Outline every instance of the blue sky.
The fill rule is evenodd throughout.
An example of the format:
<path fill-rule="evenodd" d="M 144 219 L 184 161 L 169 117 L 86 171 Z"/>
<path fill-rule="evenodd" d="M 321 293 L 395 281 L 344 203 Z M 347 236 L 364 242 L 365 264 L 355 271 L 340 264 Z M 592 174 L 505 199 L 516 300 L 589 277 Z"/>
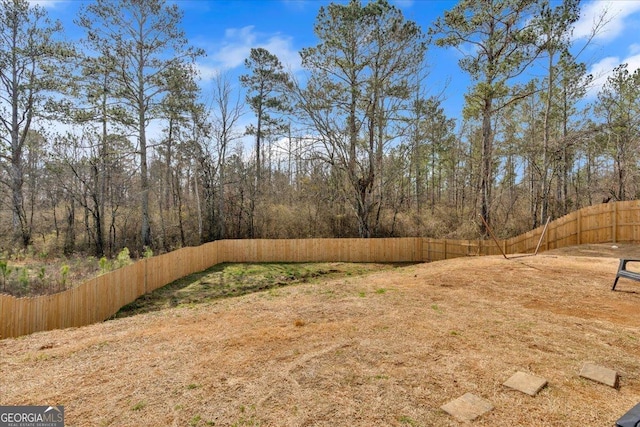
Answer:
<path fill-rule="evenodd" d="M 207 56 L 199 61 L 203 87 L 206 91 L 215 72 L 224 70 L 234 75 L 245 73 L 243 62 L 252 47 L 263 47 L 276 54 L 285 65 L 295 72 L 301 72 L 298 52 L 303 48 L 317 44 L 313 27 L 319 7 L 331 3 L 323 0 L 238 0 L 232 1 L 212 0 L 174 0 L 184 12 L 183 26 L 191 43 L 207 51 Z M 631 71 L 640 67 L 640 0 L 612 0 L 606 1 L 582 1 L 582 17 L 575 29 L 574 36 L 577 50 L 583 47 L 593 25 L 605 10 L 607 22 L 580 57 L 597 79 L 594 88 L 589 94 L 592 99 L 609 72 L 621 63 L 627 62 Z M 432 46 L 428 53 L 428 60 L 431 66 L 430 83 L 432 94 L 436 95 L 444 90 L 446 113 L 452 117 L 459 117 L 462 109 L 463 95 L 471 82 L 458 66 L 459 53 L 453 49 L 443 49 Z M 417 22 L 426 32 L 432 22 L 446 10 L 455 5 L 455 1 L 437 0 L 389 0 L 401 9 L 406 18 Z M 30 0 L 45 7 L 52 18 L 58 19 L 63 23 L 69 40 L 77 39 L 82 34 L 73 22 L 79 7 L 84 2 L 76 0 Z"/>

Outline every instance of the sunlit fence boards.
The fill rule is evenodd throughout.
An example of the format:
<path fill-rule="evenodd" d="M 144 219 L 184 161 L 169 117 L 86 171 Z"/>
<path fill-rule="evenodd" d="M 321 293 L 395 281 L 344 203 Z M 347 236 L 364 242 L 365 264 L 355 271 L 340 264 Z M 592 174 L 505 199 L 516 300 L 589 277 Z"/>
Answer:
<path fill-rule="evenodd" d="M 112 316 L 123 306 L 143 295 L 190 274 L 204 270 L 219 263 L 236 262 L 428 262 L 468 256 L 531 253 L 540 245 L 540 251 L 581 244 L 628 242 L 640 242 L 640 200 L 591 206 L 557 219 L 550 223 L 544 236 L 542 226 L 519 236 L 496 242 L 492 240 L 460 240 L 421 238 L 341 239 L 286 239 L 226 240 L 207 243 L 197 247 L 190 247 L 139 261 L 133 264 L 88 280 L 84 283 L 58 294 L 28 298 L 18 298 L 0 294 L 0 338 L 16 337 L 38 331 L 81 326 L 105 320 Z"/>

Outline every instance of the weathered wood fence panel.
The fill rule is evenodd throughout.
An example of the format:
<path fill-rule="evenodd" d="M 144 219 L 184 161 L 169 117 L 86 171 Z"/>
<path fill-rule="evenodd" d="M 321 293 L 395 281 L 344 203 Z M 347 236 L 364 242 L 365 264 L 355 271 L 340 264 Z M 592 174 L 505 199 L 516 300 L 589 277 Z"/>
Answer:
<path fill-rule="evenodd" d="M 140 296 L 166 285 L 180 278 L 224 262 L 411 262 L 434 261 L 477 255 L 500 255 L 501 251 L 492 240 L 458 240 L 423 238 L 397 238 L 363 239 L 349 238 L 345 239 L 295 239 L 226 240 L 207 243 L 197 247 L 190 247 L 142 260 L 133 264 L 88 280 L 81 285 L 57 294 L 27 298 L 17 298 L 0 293 L 0 338 L 16 337 L 38 331 L 81 326 L 105 320 L 113 315 L 122 307 Z M 640 201 L 628 201 L 591 206 L 552 221 L 540 243 L 543 227 L 539 227 L 524 234 L 498 242 L 503 252 L 510 254 L 534 252 L 539 242 L 541 251 L 581 244 L 628 242 L 640 242 Z"/>

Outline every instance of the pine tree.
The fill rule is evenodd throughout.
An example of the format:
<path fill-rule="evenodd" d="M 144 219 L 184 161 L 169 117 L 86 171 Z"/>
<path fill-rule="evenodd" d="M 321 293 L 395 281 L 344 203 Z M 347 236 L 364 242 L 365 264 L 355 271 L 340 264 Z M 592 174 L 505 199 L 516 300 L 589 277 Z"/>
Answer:
<path fill-rule="evenodd" d="M 115 69 L 115 96 L 129 115 L 121 121 L 132 128 L 137 135 L 138 150 L 140 162 L 140 188 L 141 224 L 140 242 L 142 247 L 150 247 L 152 243 L 149 204 L 148 147 L 147 129 L 151 121 L 162 116 L 160 109 L 164 96 L 169 90 L 167 74 L 184 63 L 190 63 L 204 52 L 190 47 L 183 31 L 180 27 L 182 13 L 176 4 L 168 4 L 163 0 L 97 0 L 89 4 L 81 13 L 79 23 L 87 33 L 87 39 L 92 43 L 99 55 L 112 57 L 116 60 Z"/>
<path fill-rule="evenodd" d="M 63 30 L 59 22 L 51 23 L 44 10 L 38 6 L 31 7 L 27 0 L 1 0 L 0 5 L 0 122 L 2 126 L 0 158 L 9 178 L 14 229 L 17 237 L 25 247 L 31 243 L 33 230 L 32 215 L 28 214 L 27 201 L 23 192 L 25 160 L 24 155 L 31 130 L 38 116 L 44 113 L 45 104 L 52 99 L 51 94 L 66 85 L 64 68 L 73 52 L 64 42 L 58 41 L 57 36 Z"/>

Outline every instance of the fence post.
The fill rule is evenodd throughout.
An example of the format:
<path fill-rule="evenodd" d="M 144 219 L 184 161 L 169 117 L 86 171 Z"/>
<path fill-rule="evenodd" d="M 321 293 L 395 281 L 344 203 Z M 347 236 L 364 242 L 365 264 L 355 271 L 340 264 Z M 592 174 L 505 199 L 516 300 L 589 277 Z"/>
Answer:
<path fill-rule="evenodd" d="M 548 251 L 549 249 L 549 238 L 550 230 L 548 230 L 548 231 L 545 235 L 545 251 Z"/>
<path fill-rule="evenodd" d="M 617 218 L 618 206 L 618 202 L 614 202 L 613 204 L 612 215 L 613 215 L 612 222 L 612 235 L 613 243 L 617 243 Z"/>
<path fill-rule="evenodd" d="M 581 234 L 582 230 L 581 223 L 581 214 L 582 210 L 578 210 L 577 212 L 576 210 L 577 220 L 577 245 L 580 245 L 581 243 Z"/>
<path fill-rule="evenodd" d="M 109 316 L 120 307 L 112 307 L 130 294 L 117 285 L 123 282 L 123 273 L 112 272 L 107 275 L 91 279 L 71 290 L 52 296 L 35 297 L 31 300 L 0 295 L 0 339 L 19 336 L 33 331 L 68 327 Z M 640 242 L 640 201 L 628 202 L 614 202 L 612 206 L 598 206 L 583 208 L 550 222 L 545 237 L 545 249 L 568 246 L 576 229 L 576 243 L 605 243 L 605 238 L 617 243 L 618 239 L 635 243 Z M 166 254 L 160 258 L 146 258 L 142 260 L 143 276 L 136 267 L 135 273 L 136 281 L 143 280 L 145 294 L 175 279 L 177 272 L 190 273 L 193 269 L 200 271 L 218 263 L 248 260 L 269 249 L 272 243 L 264 242 L 229 240 L 219 240 L 199 247 L 198 251 L 184 249 L 172 255 Z M 317 239 L 304 242 L 289 240 L 276 242 L 277 253 L 295 253 L 292 260 L 303 253 L 304 259 L 327 260 L 344 257 L 353 241 L 336 239 L 328 240 Z M 449 259 L 450 251 L 448 239 L 419 238 L 408 257 L 424 261 Z M 409 250 L 409 241 L 380 240 L 378 249 L 369 251 L 371 255 L 379 254 L 397 256 Z M 530 237 L 535 232 L 531 231 L 525 234 L 496 242 L 497 249 L 510 254 L 524 246 L 526 250 Z M 491 246 L 478 238 L 478 254 L 494 253 Z M 453 257 L 460 255 L 460 240 L 453 240 Z M 609 216 L 612 235 L 603 237 L 609 227 L 603 221 Z M 198 268 L 185 268 L 197 256 Z M 597 214 L 597 228 L 590 227 L 591 217 Z M 585 230 L 594 235 L 583 239 L 581 234 Z M 587 217 L 587 225 L 583 226 L 583 215 Z M 630 227 L 631 235 L 625 234 Z M 616 218 L 621 210 L 621 219 Z M 360 249 L 358 256 L 365 254 Z M 99 290 L 106 294 L 98 295 Z M 167 264 L 172 265 L 170 272 Z M 136 292 L 140 289 L 137 283 Z M 554 236 L 550 236 L 552 229 Z"/>
<path fill-rule="evenodd" d="M 144 284 L 145 296 L 148 292 L 148 265 L 147 267 L 148 262 L 148 258 L 144 258 L 143 260 L 144 270 Z"/>

